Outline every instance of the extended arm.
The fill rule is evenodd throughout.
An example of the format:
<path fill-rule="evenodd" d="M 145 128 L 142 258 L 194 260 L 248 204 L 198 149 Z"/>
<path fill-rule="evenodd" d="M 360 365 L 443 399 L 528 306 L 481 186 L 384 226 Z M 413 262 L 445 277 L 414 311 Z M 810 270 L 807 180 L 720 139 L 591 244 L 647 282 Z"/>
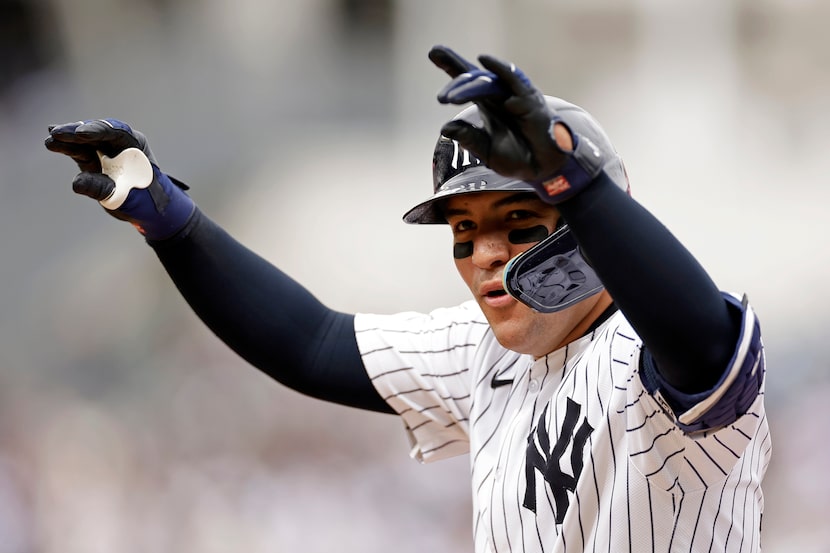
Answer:
<path fill-rule="evenodd" d="M 325 306 L 303 287 L 280 270 L 238 242 L 197 209 L 189 224 L 175 237 L 162 241 L 149 241 L 180 292 L 203 322 L 230 347 L 250 363 L 278 381 L 302 393 L 332 402 L 380 412 L 392 412 L 376 391 L 366 373 L 356 343 L 352 315 L 333 311 Z"/>
<path fill-rule="evenodd" d="M 712 388 L 727 366 L 735 349 L 740 328 L 740 314 L 730 311 L 724 298 L 707 273 L 682 244 L 648 211 L 602 174 L 585 190 L 557 206 L 574 233 L 579 243 L 616 303 L 642 338 L 662 375 L 677 388 L 686 392 L 699 392 Z"/>
<path fill-rule="evenodd" d="M 187 302 L 215 334 L 251 364 L 282 383 L 302 393 L 329 401 L 375 411 L 392 412 L 375 390 L 364 368 L 357 348 L 352 316 L 329 309 L 281 271 L 237 242 L 202 213 L 185 192 L 186 187 L 160 171 L 143 135 L 117 120 L 95 120 L 51 127 L 46 143 L 47 149 L 73 157 L 81 170 L 72 183 L 76 192 L 96 199 L 114 217 L 131 222 L 147 239 Z"/>

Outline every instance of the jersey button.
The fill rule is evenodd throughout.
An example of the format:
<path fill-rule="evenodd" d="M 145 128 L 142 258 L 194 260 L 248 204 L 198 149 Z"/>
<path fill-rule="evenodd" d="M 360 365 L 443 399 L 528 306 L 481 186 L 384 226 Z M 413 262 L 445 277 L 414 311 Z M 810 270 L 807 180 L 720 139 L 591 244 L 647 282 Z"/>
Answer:
<path fill-rule="evenodd" d="M 536 379 L 530 379 L 528 387 L 531 392 L 534 392 L 538 390 L 539 386 L 538 380 Z"/>

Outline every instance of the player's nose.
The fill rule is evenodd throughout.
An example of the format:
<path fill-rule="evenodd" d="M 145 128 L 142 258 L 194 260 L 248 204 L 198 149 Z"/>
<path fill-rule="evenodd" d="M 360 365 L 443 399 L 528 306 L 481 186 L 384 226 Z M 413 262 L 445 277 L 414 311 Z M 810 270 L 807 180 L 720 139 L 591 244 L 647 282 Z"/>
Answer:
<path fill-rule="evenodd" d="M 506 264 L 509 260 L 511 256 L 510 247 L 508 242 L 504 236 L 495 233 L 478 237 L 474 242 L 473 249 L 472 261 L 474 265 L 482 269 L 491 269 Z"/>

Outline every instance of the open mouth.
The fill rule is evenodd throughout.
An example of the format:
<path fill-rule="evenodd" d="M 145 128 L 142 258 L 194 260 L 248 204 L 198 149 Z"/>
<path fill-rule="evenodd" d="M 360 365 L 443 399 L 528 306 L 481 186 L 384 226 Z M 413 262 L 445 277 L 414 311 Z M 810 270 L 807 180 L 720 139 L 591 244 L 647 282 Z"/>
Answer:
<path fill-rule="evenodd" d="M 485 295 L 485 297 L 491 298 L 495 298 L 504 296 L 508 293 L 503 289 L 497 289 L 489 291 Z"/>
<path fill-rule="evenodd" d="M 493 279 L 485 283 L 482 283 L 479 290 L 481 300 L 491 307 L 502 307 L 507 305 L 510 303 L 511 297 L 501 282 Z"/>

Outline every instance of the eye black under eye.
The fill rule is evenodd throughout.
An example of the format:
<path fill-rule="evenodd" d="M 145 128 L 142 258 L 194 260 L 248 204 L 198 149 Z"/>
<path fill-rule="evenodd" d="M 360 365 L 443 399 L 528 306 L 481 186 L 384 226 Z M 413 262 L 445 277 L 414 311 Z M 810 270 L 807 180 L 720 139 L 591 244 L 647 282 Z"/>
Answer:
<path fill-rule="evenodd" d="M 463 259 L 472 256 L 473 252 L 473 241 L 466 241 L 468 242 L 455 243 L 453 247 L 453 255 L 455 259 Z"/>
<path fill-rule="evenodd" d="M 512 244 L 522 244 L 536 242 L 543 240 L 549 235 L 548 229 L 543 225 L 539 225 L 521 229 L 514 229 L 509 232 L 508 239 Z"/>

